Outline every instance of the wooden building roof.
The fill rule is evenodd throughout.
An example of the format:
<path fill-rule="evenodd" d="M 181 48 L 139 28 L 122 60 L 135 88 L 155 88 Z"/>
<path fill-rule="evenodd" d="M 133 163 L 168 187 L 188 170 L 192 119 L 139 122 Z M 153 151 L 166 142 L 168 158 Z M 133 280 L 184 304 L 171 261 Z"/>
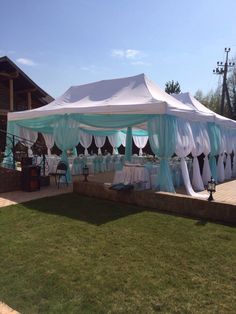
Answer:
<path fill-rule="evenodd" d="M 2 84 L 6 84 L 7 87 L 8 83 L 8 80 L 12 78 L 14 81 L 14 92 L 24 92 L 31 91 L 32 93 L 32 99 L 36 99 L 42 103 L 42 106 L 47 104 L 54 100 L 51 96 L 47 93 L 28 77 L 15 63 L 6 56 L 2 57 L 0 57 L 0 80 Z"/>

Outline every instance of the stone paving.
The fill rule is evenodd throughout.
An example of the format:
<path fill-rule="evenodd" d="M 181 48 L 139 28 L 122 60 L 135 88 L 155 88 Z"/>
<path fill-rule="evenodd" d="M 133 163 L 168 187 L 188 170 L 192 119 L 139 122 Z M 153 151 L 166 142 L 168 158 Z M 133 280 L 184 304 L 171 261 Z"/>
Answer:
<path fill-rule="evenodd" d="M 15 310 L 14 310 L 4 303 L 0 301 L 0 314 L 21 314 Z"/>
<path fill-rule="evenodd" d="M 71 193 L 73 190 L 73 184 L 69 184 L 68 188 L 66 185 L 60 185 L 59 189 L 52 183 L 51 185 L 47 187 L 43 187 L 38 191 L 29 192 L 21 191 L 17 191 L 2 193 L 0 193 L 0 207 L 3 207 L 19 203 L 23 203 L 28 201 L 37 199 L 47 197 L 53 196 L 66 193 Z"/>
<path fill-rule="evenodd" d="M 216 193 L 213 194 L 213 197 L 216 202 L 220 202 L 229 204 L 236 205 L 236 180 L 232 180 L 216 185 Z M 207 192 L 205 192 L 200 192 L 200 194 L 203 194 Z"/>

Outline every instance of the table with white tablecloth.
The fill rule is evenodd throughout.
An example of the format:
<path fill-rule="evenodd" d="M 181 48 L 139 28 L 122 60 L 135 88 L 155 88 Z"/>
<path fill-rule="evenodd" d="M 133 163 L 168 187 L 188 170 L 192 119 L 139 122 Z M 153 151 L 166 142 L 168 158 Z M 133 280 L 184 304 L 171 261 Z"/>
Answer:
<path fill-rule="evenodd" d="M 82 174 L 84 165 L 85 166 L 86 164 L 89 169 L 89 174 L 93 175 L 98 173 L 112 171 L 121 170 L 123 166 L 124 160 L 124 155 L 99 155 L 93 154 L 95 155 L 83 155 L 68 157 L 68 161 L 70 170 L 72 175 L 78 175 Z M 55 155 L 46 156 L 45 163 L 45 170 L 46 174 L 56 172 L 57 166 L 62 157 Z M 43 157 L 37 157 L 36 164 L 41 166 L 43 169 Z"/>
<path fill-rule="evenodd" d="M 155 190 L 159 190 L 159 184 L 158 179 L 160 168 L 160 163 L 156 162 L 157 163 L 147 162 L 143 165 L 139 164 L 125 164 L 121 171 L 116 171 L 114 177 L 113 184 L 121 183 L 128 184 L 138 184 L 138 181 L 143 188 L 144 189 L 151 188 Z M 173 158 L 169 164 L 172 176 L 174 186 L 177 187 L 181 186 L 183 183 L 180 161 L 177 159 Z M 187 162 L 189 173 L 191 173 L 192 162 L 191 159 L 187 159 Z"/>
<path fill-rule="evenodd" d="M 145 166 L 141 165 L 133 164 L 125 164 L 122 170 L 119 170 L 115 172 L 113 183 L 114 184 L 122 183 L 127 184 L 132 184 L 134 185 L 136 189 L 150 189 L 151 185 L 150 184 L 150 176 L 148 171 Z"/>

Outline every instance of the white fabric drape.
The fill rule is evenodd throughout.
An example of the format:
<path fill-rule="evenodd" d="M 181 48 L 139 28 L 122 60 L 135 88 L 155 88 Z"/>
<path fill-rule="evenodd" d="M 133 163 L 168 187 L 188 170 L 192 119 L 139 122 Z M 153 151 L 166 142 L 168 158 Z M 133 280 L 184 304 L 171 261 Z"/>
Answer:
<path fill-rule="evenodd" d="M 201 125 L 203 136 L 203 154 L 205 155 L 204 160 L 202 175 L 202 179 L 205 186 L 206 186 L 208 182 L 211 178 L 211 173 L 208 156 L 211 150 L 209 135 L 208 134 L 206 125 L 202 123 Z"/>
<path fill-rule="evenodd" d="M 226 180 L 230 180 L 232 176 L 231 160 L 231 155 L 229 154 L 227 154 L 226 162 L 225 171 L 225 178 Z"/>
<path fill-rule="evenodd" d="M 234 151 L 233 163 L 232 176 L 235 177 L 236 177 L 236 139 L 234 136 L 233 139 L 233 153 Z"/>
<path fill-rule="evenodd" d="M 225 145 L 227 156 L 225 170 L 225 179 L 229 180 L 230 178 L 231 180 L 232 175 L 231 158 L 231 154 L 233 150 L 233 139 L 231 135 L 230 130 L 226 130 L 225 133 L 225 141 L 226 145 Z"/>
<path fill-rule="evenodd" d="M 148 140 L 148 136 L 133 136 L 134 143 L 139 149 L 139 156 L 142 156 L 143 155 L 143 151 L 142 150 L 146 145 Z"/>
<path fill-rule="evenodd" d="M 224 182 L 225 178 L 224 158 L 224 157 L 226 149 L 226 140 L 225 133 L 223 129 L 221 129 L 220 147 L 220 150 L 217 165 L 217 178 L 218 182 Z"/>
<path fill-rule="evenodd" d="M 190 128 L 190 123 L 184 120 L 179 118 L 178 120 L 177 118 L 177 134 L 176 149 L 176 153 L 181 159 L 181 168 L 183 179 L 187 194 L 192 196 L 195 197 L 205 199 L 209 196 L 205 195 L 201 195 L 195 192 L 194 191 L 191 184 L 190 180 L 189 173 L 186 161 L 184 157 L 185 157 L 190 154 L 190 153 L 193 149 L 194 145 L 194 141 L 191 126 Z"/>
<path fill-rule="evenodd" d="M 184 182 L 186 190 L 189 195 L 195 196 L 196 193 L 193 191 L 189 176 L 189 174 L 186 161 L 184 157 L 185 157 L 191 153 L 194 143 L 192 132 L 189 122 L 186 121 L 178 117 L 177 122 L 177 131 L 176 148 L 175 152 L 177 156 L 181 158 L 181 169 Z"/>
<path fill-rule="evenodd" d="M 106 136 L 94 136 L 95 144 L 98 149 L 98 154 L 101 154 L 101 147 L 103 147 L 105 143 L 106 139 Z"/>
<path fill-rule="evenodd" d="M 31 148 L 34 142 L 36 142 L 38 136 L 38 132 L 31 130 L 23 127 L 19 127 L 19 136 L 28 141 L 29 141 L 33 142 L 31 143 L 26 142 L 25 144 L 28 148 L 28 156 L 32 156 L 33 154 L 32 150 Z"/>
<path fill-rule="evenodd" d="M 202 131 L 202 127 L 201 123 L 197 123 L 195 122 L 191 124 L 192 134 L 193 134 L 194 144 L 191 152 L 193 157 L 193 167 L 192 180 L 192 184 L 193 188 L 197 191 L 201 191 L 204 190 L 204 186 L 203 181 L 201 176 L 199 164 L 197 156 L 200 156 L 203 152 L 204 148 L 203 144 L 204 140 L 204 135 Z"/>
<path fill-rule="evenodd" d="M 119 131 L 119 132 L 116 133 L 108 136 L 109 141 L 111 145 L 113 148 L 113 154 L 118 154 L 118 147 L 120 147 L 120 145 L 123 145 L 125 148 L 126 134 L 123 133 Z"/>
<path fill-rule="evenodd" d="M 83 154 L 88 155 L 88 149 L 92 142 L 92 135 L 81 130 L 80 133 L 79 137 L 80 141 L 80 143 L 85 149 L 85 153 Z"/>
<path fill-rule="evenodd" d="M 181 169 L 185 186 L 186 190 L 188 195 L 202 199 L 207 199 L 208 197 L 208 195 L 204 194 L 200 194 L 193 191 L 189 177 L 187 165 L 185 160 L 183 159 L 185 158 L 181 158 Z"/>
<path fill-rule="evenodd" d="M 50 156 L 51 156 L 51 149 L 54 145 L 54 139 L 53 134 L 49 134 L 43 133 L 43 138 L 44 136 L 45 143 L 47 147 L 47 155 Z"/>
<path fill-rule="evenodd" d="M 224 153 L 221 153 L 218 158 L 217 168 L 217 172 L 218 180 L 219 183 L 224 182 L 225 178 L 224 160 Z"/>

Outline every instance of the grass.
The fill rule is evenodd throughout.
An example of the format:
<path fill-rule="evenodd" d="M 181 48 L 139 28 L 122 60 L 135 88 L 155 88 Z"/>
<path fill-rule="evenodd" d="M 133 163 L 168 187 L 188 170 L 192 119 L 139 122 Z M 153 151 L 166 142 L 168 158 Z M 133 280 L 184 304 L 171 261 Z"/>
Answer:
<path fill-rule="evenodd" d="M 0 208 L 0 300 L 23 313 L 182 313 L 236 313 L 236 232 L 235 228 L 211 223 L 204 223 L 194 220 L 161 214 L 130 206 L 83 197 L 75 194 L 66 194 L 60 196 L 38 200 L 19 205 Z"/>

